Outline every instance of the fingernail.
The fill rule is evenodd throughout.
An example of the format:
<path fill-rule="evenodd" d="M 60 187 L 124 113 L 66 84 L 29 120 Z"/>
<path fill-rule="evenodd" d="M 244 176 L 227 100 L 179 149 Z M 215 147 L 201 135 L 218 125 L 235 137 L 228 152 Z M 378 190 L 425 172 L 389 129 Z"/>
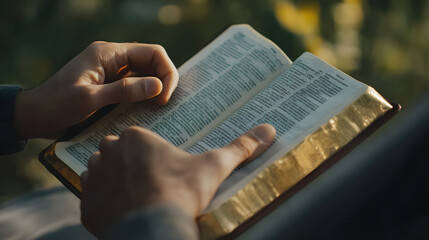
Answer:
<path fill-rule="evenodd" d="M 146 97 L 152 97 L 157 95 L 161 92 L 162 88 L 162 84 L 160 88 L 160 85 L 159 80 L 155 78 L 146 78 L 144 81 L 145 89 L 145 93 Z"/>
<path fill-rule="evenodd" d="M 269 144 L 272 142 L 273 136 L 275 133 L 272 132 L 272 129 L 265 127 L 260 127 L 262 126 L 254 128 L 250 132 L 250 134 L 261 143 L 264 144 Z"/>

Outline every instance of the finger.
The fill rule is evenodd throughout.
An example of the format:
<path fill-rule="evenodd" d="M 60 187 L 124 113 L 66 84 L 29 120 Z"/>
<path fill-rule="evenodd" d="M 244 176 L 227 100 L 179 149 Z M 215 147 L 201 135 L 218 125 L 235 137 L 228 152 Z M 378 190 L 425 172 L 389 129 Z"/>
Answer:
<path fill-rule="evenodd" d="M 88 161 L 88 172 L 93 172 L 97 171 L 97 167 L 98 169 L 100 165 L 100 152 L 97 152 L 92 155 L 91 156 Z"/>
<path fill-rule="evenodd" d="M 101 164 L 105 165 L 107 164 L 111 164 L 112 161 L 115 162 L 115 160 L 119 158 L 120 154 L 120 151 L 118 151 L 117 145 L 119 141 L 119 136 L 109 135 L 101 139 L 99 146 L 100 158 Z"/>
<path fill-rule="evenodd" d="M 148 151 L 155 151 L 156 148 L 165 144 L 174 146 L 156 133 L 144 128 L 136 126 L 132 126 L 125 129 L 120 135 L 119 140 L 124 146 L 134 146 L 139 147 L 137 146 L 148 148 Z M 130 154 L 133 152 L 129 152 Z"/>
<path fill-rule="evenodd" d="M 128 56 L 130 67 L 131 69 L 136 70 L 140 69 L 141 67 L 146 68 L 148 67 L 155 70 L 154 74 L 162 80 L 163 86 L 163 90 L 157 99 L 160 104 L 166 104 L 170 98 L 178 83 L 179 75 L 176 68 L 163 47 L 159 45 L 153 45 L 133 43 L 130 43 L 127 45 L 128 49 Z M 147 52 L 149 48 L 150 52 L 144 57 L 142 52 Z"/>
<path fill-rule="evenodd" d="M 106 153 L 108 154 L 113 150 L 114 146 L 117 142 L 119 140 L 119 136 L 109 135 L 101 139 L 99 146 L 100 155 L 101 154 Z"/>
<path fill-rule="evenodd" d="M 82 189 L 82 193 L 86 193 L 86 192 L 88 189 L 88 170 L 85 171 L 81 174 L 80 179 Z"/>
<path fill-rule="evenodd" d="M 148 73 L 148 72 L 161 80 L 164 86 L 161 93 L 157 98 L 158 102 L 162 104 L 167 103 L 178 84 L 179 76 L 176 68 L 163 47 L 159 45 L 134 43 L 124 43 L 120 44 L 116 43 L 111 43 L 112 48 L 117 52 L 117 54 L 109 55 L 107 61 L 103 61 L 105 66 L 103 67 L 108 70 L 111 69 L 113 64 L 115 69 L 114 75 L 118 69 L 128 65 L 129 69 L 133 71 L 137 71 L 143 73 Z M 113 74 L 111 73 L 107 75 Z"/>
<path fill-rule="evenodd" d="M 101 184 L 108 184 L 109 178 L 108 179 L 109 176 L 107 170 L 108 168 L 106 163 L 102 163 L 100 152 L 96 152 L 89 158 L 88 163 L 88 172 L 87 187 L 90 188 L 96 187 L 100 185 Z"/>
<path fill-rule="evenodd" d="M 177 87 L 179 77 L 175 75 L 169 75 L 163 79 L 163 90 L 156 98 L 157 102 L 161 105 L 163 105 L 167 104 L 170 99 L 172 94 Z"/>
<path fill-rule="evenodd" d="M 163 86 L 161 82 L 158 78 L 154 77 L 127 77 L 112 83 L 101 85 L 94 85 L 93 87 L 95 90 L 95 95 L 94 104 L 96 108 L 99 108 L 106 105 L 114 103 L 131 102 L 136 102 L 148 99 L 153 97 L 161 93 Z"/>
<path fill-rule="evenodd" d="M 252 129 L 239 137 L 226 146 L 225 147 L 210 151 L 206 153 L 208 157 L 207 160 L 215 166 L 219 177 L 219 183 L 229 176 L 232 171 L 243 161 L 252 159 L 258 156 L 268 148 L 273 141 L 276 133 L 275 128 L 267 124 L 262 124 Z"/>

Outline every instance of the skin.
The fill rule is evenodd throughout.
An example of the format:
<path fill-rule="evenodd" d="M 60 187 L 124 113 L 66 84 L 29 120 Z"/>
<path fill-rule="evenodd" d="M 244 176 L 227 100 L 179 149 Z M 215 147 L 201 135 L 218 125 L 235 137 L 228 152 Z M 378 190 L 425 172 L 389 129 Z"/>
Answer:
<path fill-rule="evenodd" d="M 69 62 L 50 79 L 34 89 L 21 91 L 16 98 L 15 125 L 20 139 L 24 139 L 37 137 L 54 138 L 61 136 L 67 128 L 82 121 L 99 108 L 113 103 L 142 101 L 156 96 L 155 100 L 162 105 L 167 103 L 178 83 L 178 74 L 177 70 L 164 49 L 158 45 L 131 43 L 117 43 L 95 42 Z"/>
<path fill-rule="evenodd" d="M 190 154 L 172 145 L 153 132 L 139 127 L 131 127 L 123 131 L 120 136 L 107 136 L 100 142 L 100 151 L 94 154 L 89 160 L 88 170 L 82 174 L 81 181 L 83 189 L 81 205 L 81 216 L 84 227 L 101 239 L 106 230 L 125 215 L 131 212 L 152 204 L 173 204 L 183 209 L 189 216 L 196 217 L 208 204 L 222 181 L 242 162 L 256 157 L 268 148 L 275 136 L 275 130 L 271 125 L 263 124 L 251 130 L 224 147 L 197 155 Z M 66 129 L 82 121 L 99 108 L 112 103 L 143 101 L 152 98 L 161 105 L 166 105 L 178 83 L 178 73 L 164 49 L 158 45 L 131 43 L 117 43 L 95 42 L 69 62 L 48 81 L 33 89 L 21 91 L 17 97 L 15 115 L 15 126 L 20 139 L 39 137 L 49 138 L 60 136 Z"/>
<path fill-rule="evenodd" d="M 83 196 L 81 204 L 82 220 L 85 227 L 96 236 L 102 237 L 105 230 L 123 216 L 133 211 L 152 204 L 174 204 L 180 207 L 192 217 L 197 217 L 201 211 L 207 207 L 214 194 L 220 185 L 240 163 L 258 156 L 269 147 L 275 136 L 275 131 L 272 126 L 265 124 L 253 129 L 236 139 L 225 147 L 196 155 L 191 154 L 175 147 L 154 133 L 145 129 L 137 127 L 130 127 L 123 132 L 120 137 L 114 136 L 106 136 L 100 144 L 100 152 L 95 153 L 90 159 L 88 170 L 82 174 L 81 179 L 83 186 Z"/>

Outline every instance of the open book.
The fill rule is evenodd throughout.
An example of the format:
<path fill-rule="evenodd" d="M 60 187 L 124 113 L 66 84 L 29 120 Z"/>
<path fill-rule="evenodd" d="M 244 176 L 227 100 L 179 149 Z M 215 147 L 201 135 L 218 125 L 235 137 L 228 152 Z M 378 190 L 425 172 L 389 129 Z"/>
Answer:
<path fill-rule="evenodd" d="M 152 130 L 178 147 L 192 153 L 199 153 L 223 146 L 253 127 L 262 123 L 272 124 L 278 130 L 275 142 L 267 151 L 255 160 L 240 166 L 224 181 L 210 204 L 198 219 L 202 239 L 212 239 L 235 232 L 278 200 L 292 194 L 298 185 L 302 185 L 332 159 L 341 157 L 349 146 L 358 143 L 364 134 L 398 110 L 399 106 L 388 102 L 372 88 L 348 76 L 310 53 L 305 53 L 293 62 L 274 44 L 247 25 L 233 25 L 202 50 L 179 68 L 179 85 L 168 104 L 161 107 L 149 101 L 141 103 L 119 105 L 92 125 L 54 143 L 39 155 L 41 162 L 68 187 L 79 196 L 81 189 L 78 176 L 86 170 L 89 157 L 97 151 L 100 140 L 107 135 L 119 135 L 127 126 L 136 125 Z"/>

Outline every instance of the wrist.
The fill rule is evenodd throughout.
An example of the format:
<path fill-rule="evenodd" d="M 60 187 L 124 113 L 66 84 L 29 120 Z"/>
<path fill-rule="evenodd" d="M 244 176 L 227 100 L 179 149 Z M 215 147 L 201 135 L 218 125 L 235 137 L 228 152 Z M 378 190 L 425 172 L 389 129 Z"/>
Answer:
<path fill-rule="evenodd" d="M 33 113 L 37 111 L 37 107 L 36 102 L 38 101 L 31 96 L 31 90 L 23 90 L 18 93 L 16 99 L 14 117 L 14 127 L 15 127 L 18 139 L 26 139 L 36 137 L 37 125 L 37 116 Z"/>

